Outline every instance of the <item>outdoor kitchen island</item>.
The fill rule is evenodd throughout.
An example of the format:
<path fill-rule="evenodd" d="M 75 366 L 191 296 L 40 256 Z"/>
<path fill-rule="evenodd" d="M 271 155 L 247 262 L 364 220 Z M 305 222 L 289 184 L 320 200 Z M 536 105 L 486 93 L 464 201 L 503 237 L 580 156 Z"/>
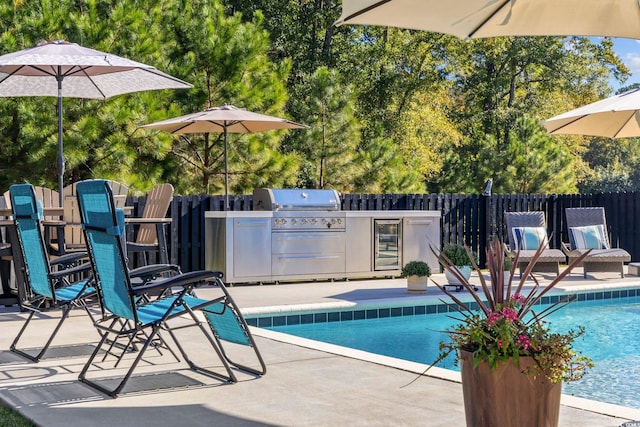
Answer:
<path fill-rule="evenodd" d="M 295 210 L 213 211 L 205 212 L 205 268 L 223 271 L 225 283 L 276 283 L 282 281 L 339 280 L 351 278 L 399 277 L 401 267 L 411 260 L 422 260 L 428 263 L 434 271 L 439 271 L 439 265 L 429 246 L 440 247 L 440 211 L 372 211 L 304 210 Z"/>

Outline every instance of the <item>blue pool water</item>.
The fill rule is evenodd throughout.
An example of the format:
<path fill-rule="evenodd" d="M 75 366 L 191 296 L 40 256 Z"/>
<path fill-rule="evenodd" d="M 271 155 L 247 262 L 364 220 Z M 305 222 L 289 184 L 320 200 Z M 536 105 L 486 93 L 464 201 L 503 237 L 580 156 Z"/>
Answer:
<path fill-rule="evenodd" d="M 586 330 L 585 335 L 577 341 L 575 347 L 594 360 L 595 366 L 582 380 L 563 384 L 563 393 L 581 397 L 640 409 L 640 296 L 593 301 L 576 302 L 548 317 L 553 330 L 560 332 L 582 325 Z M 341 321 L 270 327 L 270 329 L 311 339 L 421 363 L 431 364 L 437 358 L 439 341 L 448 338 L 443 331 L 457 322 L 447 314 L 442 313 L 361 320 Z M 444 368 L 457 370 L 452 357 L 436 365 Z"/>

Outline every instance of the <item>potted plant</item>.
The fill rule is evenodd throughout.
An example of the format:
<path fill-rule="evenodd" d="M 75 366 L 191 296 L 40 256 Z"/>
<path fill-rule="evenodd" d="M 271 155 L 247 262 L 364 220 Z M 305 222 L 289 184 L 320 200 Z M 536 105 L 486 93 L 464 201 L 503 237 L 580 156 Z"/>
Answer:
<path fill-rule="evenodd" d="M 431 274 L 431 270 L 428 264 L 422 261 L 411 261 L 404 265 L 401 271 L 401 277 L 407 278 L 408 292 L 417 293 L 423 293 L 427 291 L 428 282 L 428 278 Z"/>
<path fill-rule="evenodd" d="M 441 255 L 446 258 L 449 264 L 456 267 L 460 273 L 461 276 L 468 280 L 470 278 L 473 265 L 478 263 L 478 258 L 476 253 L 472 251 L 467 251 L 467 249 L 464 245 L 456 244 L 446 244 L 442 250 Z M 445 276 L 449 285 L 455 287 L 456 291 L 459 291 L 463 289 L 461 282 L 449 270 L 445 268 Z"/>
<path fill-rule="evenodd" d="M 565 298 L 538 312 L 535 305 L 580 262 L 586 254 L 575 260 L 550 283 L 542 288 L 533 276 L 534 285 L 525 293 L 524 284 L 544 248 L 538 249 L 518 282 L 514 283 L 517 254 L 510 271 L 504 271 L 505 255 L 501 241 L 496 241 L 487 248 L 488 281 L 480 272 L 477 263 L 472 264 L 478 273 L 482 290 L 477 290 L 460 273 L 451 260 L 442 253 L 438 254 L 439 261 L 445 269 L 456 275 L 478 308 L 473 310 L 470 303 L 459 299 L 441 285 L 435 283 L 450 299 L 460 315 L 460 323 L 448 331 L 450 340 L 441 343 L 439 360 L 454 352 L 460 365 L 467 426 L 495 426 L 514 425 L 523 426 L 557 426 L 562 382 L 580 379 L 593 364 L 591 360 L 573 349 L 573 342 L 585 332 L 582 327 L 563 333 L 552 333 L 545 317 L 571 302 Z M 464 248 L 471 257 L 471 250 Z"/>

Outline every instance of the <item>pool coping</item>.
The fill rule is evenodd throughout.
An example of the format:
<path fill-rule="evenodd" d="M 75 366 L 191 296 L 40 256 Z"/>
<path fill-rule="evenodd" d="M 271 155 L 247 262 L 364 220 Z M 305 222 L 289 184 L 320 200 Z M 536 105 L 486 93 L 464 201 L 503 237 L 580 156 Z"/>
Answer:
<path fill-rule="evenodd" d="M 459 312 L 455 304 L 446 302 L 446 295 L 424 295 L 396 298 L 375 298 L 351 301 L 336 301 L 315 303 L 294 304 L 244 308 L 242 312 L 249 326 L 268 327 L 369 319 L 429 314 L 450 313 Z M 640 280 L 636 283 L 614 284 L 584 285 L 580 286 L 573 285 L 565 287 L 557 286 L 541 299 L 538 304 L 546 304 L 558 302 L 564 298 L 575 296 L 577 301 L 591 301 L 640 296 Z M 468 293 L 455 294 L 462 302 L 467 303 L 471 309 L 477 309 L 478 305 Z"/>
<path fill-rule="evenodd" d="M 267 329 L 254 323 L 252 319 L 275 314 L 275 317 L 297 316 L 319 311 L 338 313 L 346 311 L 376 310 L 388 308 L 392 305 L 402 308 L 412 306 L 447 306 L 442 301 L 445 295 L 423 295 L 418 297 L 402 298 L 382 298 L 357 301 L 343 301 L 246 308 L 242 311 L 247 320 L 254 335 L 289 344 L 364 361 L 405 371 L 415 373 L 417 381 L 423 375 L 446 381 L 461 383 L 460 372 L 387 356 L 299 337 Z M 634 282 L 622 284 L 603 283 L 578 286 L 558 286 L 549 293 L 549 297 L 559 298 L 573 294 L 585 295 L 586 300 L 612 299 L 614 294 L 608 294 L 604 292 L 614 292 L 627 291 L 627 295 L 619 295 L 616 297 L 640 296 L 640 280 Z M 562 394 L 561 403 L 562 405 L 594 413 L 634 420 L 640 419 L 640 409 L 633 408 Z M 468 295 L 460 297 L 465 302 L 473 299 Z M 631 296 L 628 291 L 633 291 Z"/>

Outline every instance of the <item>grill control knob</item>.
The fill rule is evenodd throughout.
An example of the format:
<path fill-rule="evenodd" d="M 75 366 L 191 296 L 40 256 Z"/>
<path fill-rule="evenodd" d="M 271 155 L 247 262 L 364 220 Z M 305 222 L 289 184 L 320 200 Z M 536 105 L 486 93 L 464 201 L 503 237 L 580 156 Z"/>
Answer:
<path fill-rule="evenodd" d="M 327 224 L 327 220 L 323 218 L 321 222 L 324 226 L 325 225 Z"/>
<path fill-rule="evenodd" d="M 306 225 L 308 223 L 307 219 L 304 219 L 304 217 L 301 221 L 301 225 Z"/>
<path fill-rule="evenodd" d="M 295 225 L 297 224 L 297 220 L 296 219 L 292 219 L 291 221 L 291 225 Z"/>
<path fill-rule="evenodd" d="M 317 223 L 317 219 L 314 218 L 310 220 L 310 222 L 312 225 L 316 225 Z"/>

